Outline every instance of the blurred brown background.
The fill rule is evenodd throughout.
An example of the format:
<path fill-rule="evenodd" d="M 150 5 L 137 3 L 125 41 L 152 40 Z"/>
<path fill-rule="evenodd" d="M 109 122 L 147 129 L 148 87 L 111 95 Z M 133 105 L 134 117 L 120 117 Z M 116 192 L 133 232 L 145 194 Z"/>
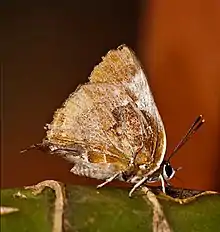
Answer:
<path fill-rule="evenodd" d="M 176 174 L 184 182 L 184 187 L 198 189 L 220 190 L 220 162 L 219 145 L 220 131 L 219 127 L 220 71 L 220 5 L 219 1 L 174 1 L 115 1 L 68 1 L 51 5 L 42 5 L 1 3 L 2 35 L 3 60 L 1 68 L 2 102 L 2 122 L 1 183 L 3 187 L 30 185 L 42 180 L 51 178 L 73 183 L 86 183 L 85 178 L 75 177 L 68 172 L 72 165 L 57 157 L 53 157 L 38 151 L 32 151 L 22 156 L 19 151 L 29 145 L 41 141 L 45 134 L 43 126 L 51 121 L 53 112 L 78 85 L 86 81 L 94 66 L 107 51 L 123 43 L 127 44 L 137 52 L 148 74 L 151 87 L 167 131 L 169 153 L 181 138 L 197 115 L 204 114 L 207 122 L 194 137 L 178 153 L 172 161 L 175 167 L 181 166 L 184 168 Z M 180 181 L 174 179 L 173 183 L 178 186 L 183 186 Z"/>

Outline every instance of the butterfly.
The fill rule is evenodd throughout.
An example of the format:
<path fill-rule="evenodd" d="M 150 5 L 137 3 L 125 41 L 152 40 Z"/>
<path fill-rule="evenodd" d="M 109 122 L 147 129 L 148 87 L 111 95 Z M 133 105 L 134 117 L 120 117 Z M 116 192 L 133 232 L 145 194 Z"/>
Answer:
<path fill-rule="evenodd" d="M 129 197 L 138 188 L 144 184 L 160 181 L 162 185 L 163 192 L 165 192 L 165 186 L 174 175 L 176 171 L 170 164 L 170 159 L 192 134 L 201 126 L 204 121 L 201 116 L 198 117 L 186 135 L 180 142 L 167 160 L 164 159 L 166 150 L 166 135 L 163 123 L 154 100 L 144 71 L 134 53 L 130 48 L 125 45 L 121 45 L 116 50 L 110 50 L 98 65 L 94 69 L 89 78 L 89 82 L 79 86 L 67 99 L 63 104 L 62 107 L 55 112 L 51 123 L 46 125 L 46 136 L 41 143 L 33 145 L 29 148 L 36 148 L 44 150 L 52 154 L 58 155 L 64 158 L 73 164 L 71 172 L 77 175 L 103 180 L 103 183 L 97 186 L 98 188 L 102 187 L 115 179 L 134 184 L 129 193 Z"/>

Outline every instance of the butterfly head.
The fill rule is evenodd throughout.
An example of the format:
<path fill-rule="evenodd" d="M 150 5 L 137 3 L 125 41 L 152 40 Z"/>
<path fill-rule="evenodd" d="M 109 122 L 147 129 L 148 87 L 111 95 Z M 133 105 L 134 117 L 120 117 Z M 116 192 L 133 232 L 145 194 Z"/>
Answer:
<path fill-rule="evenodd" d="M 162 173 L 163 177 L 165 180 L 169 180 L 174 177 L 176 170 L 171 166 L 170 162 L 164 162 L 162 169 Z"/>

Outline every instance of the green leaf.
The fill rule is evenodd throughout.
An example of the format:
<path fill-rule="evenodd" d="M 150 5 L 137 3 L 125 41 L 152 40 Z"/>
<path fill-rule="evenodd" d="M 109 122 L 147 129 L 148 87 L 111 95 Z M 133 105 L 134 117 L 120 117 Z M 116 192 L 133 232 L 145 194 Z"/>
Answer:
<path fill-rule="evenodd" d="M 7 189 L 5 190 L 1 190 L 1 206 L 8 207 L 12 207 L 18 209 L 18 211 L 5 214 L 1 215 L 1 226 L 2 232 L 7 232 L 11 231 L 12 232 L 29 231 L 34 232 L 43 231 L 47 232 L 52 231 L 52 219 L 50 216 L 53 211 L 53 203 L 55 196 L 52 190 L 48 189 L 44 192 L 36 196 L 32 194 L 31 190 L 19 189 Z"/>
<path fill-rule="evenodd" d="M 66 186 L 54 181 L 45 181 L 30 189 L 19 189 L 1 190 L 1 205 L 18 209 L 19 211 L 1 215 L 1 227 L 3 232 L 16 231 L 16 232 L 27 231 L 51 231 L 55 232 L 66 231 L 92 232 L 98 231 L 102 232 L 115 231 L 162 231 L 220 231 L 220 195 L 209 192 L 197 194 L 199 192 L 184 190 L 184 199 L 181 201 L 177 198 L 174 199 L 160 194 L 156 197 L 151 191 L 137 191 L 132 198 L 128 198 L 128 189 L 124 189 L 109 187 L 105 187 L 98 190 L 93 186 L 78 186 L 70 185 Z M 174 193 L 179 196 L 179 190 Z M 50 187 L 43 190 L 45 186 Z M 189 202 L 185 204 L 181 204 L 179 203 Z"/>

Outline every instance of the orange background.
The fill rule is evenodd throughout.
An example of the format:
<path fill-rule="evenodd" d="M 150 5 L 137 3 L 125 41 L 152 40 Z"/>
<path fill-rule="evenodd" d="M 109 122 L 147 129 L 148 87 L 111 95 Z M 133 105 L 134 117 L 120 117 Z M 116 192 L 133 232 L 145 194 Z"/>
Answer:
<path fill-rule="evenodd" d="M 3 52 L 4 58 L 2 68 L 2 128 L 3 126 L 1 161 L 1 183 L 3 187 L 10 187 L 28 185 L 47 179 L 56 179 L 71 183 L 84 183 L 89 181 L 84 178 L 76 177 L 69 173 L 71 165 L 59 158 L 50 156 L 39 151 L 32 151 L 24 155 L 19 154 L 20 150 L 31 144 L 39 142 L 45 135 L 43 126 L 51 120 L 53 113 L 70 93 L 81 83 L 85 82 L 93 67 L 108 50 L 124 43 L 136 50 L 148 74 L 151 87 L 167 131 L 169 153 L 181 138 L 197 115 L 204 114 L 206 123 L 193 138 L 178 153 L 172 161 L 175 167 L 181 166 L 184 168 L 176 174 L 184 183 L 174 180 L 175 185 L 188 188 L 201 189 L 220 190 L 219 175 L 220 170 L 219 141 L 220 132 L 219 128 L 220 46 L 220 5 L 219 1 L 185 1 L 181 3 L 176 1 L 141 1 L 115 1 L 88 1 L 84 4 L 79 2 L 65 2 L 59 5 L 26 5 L 5 3 L 2 7 L 3 29 Z"/>

